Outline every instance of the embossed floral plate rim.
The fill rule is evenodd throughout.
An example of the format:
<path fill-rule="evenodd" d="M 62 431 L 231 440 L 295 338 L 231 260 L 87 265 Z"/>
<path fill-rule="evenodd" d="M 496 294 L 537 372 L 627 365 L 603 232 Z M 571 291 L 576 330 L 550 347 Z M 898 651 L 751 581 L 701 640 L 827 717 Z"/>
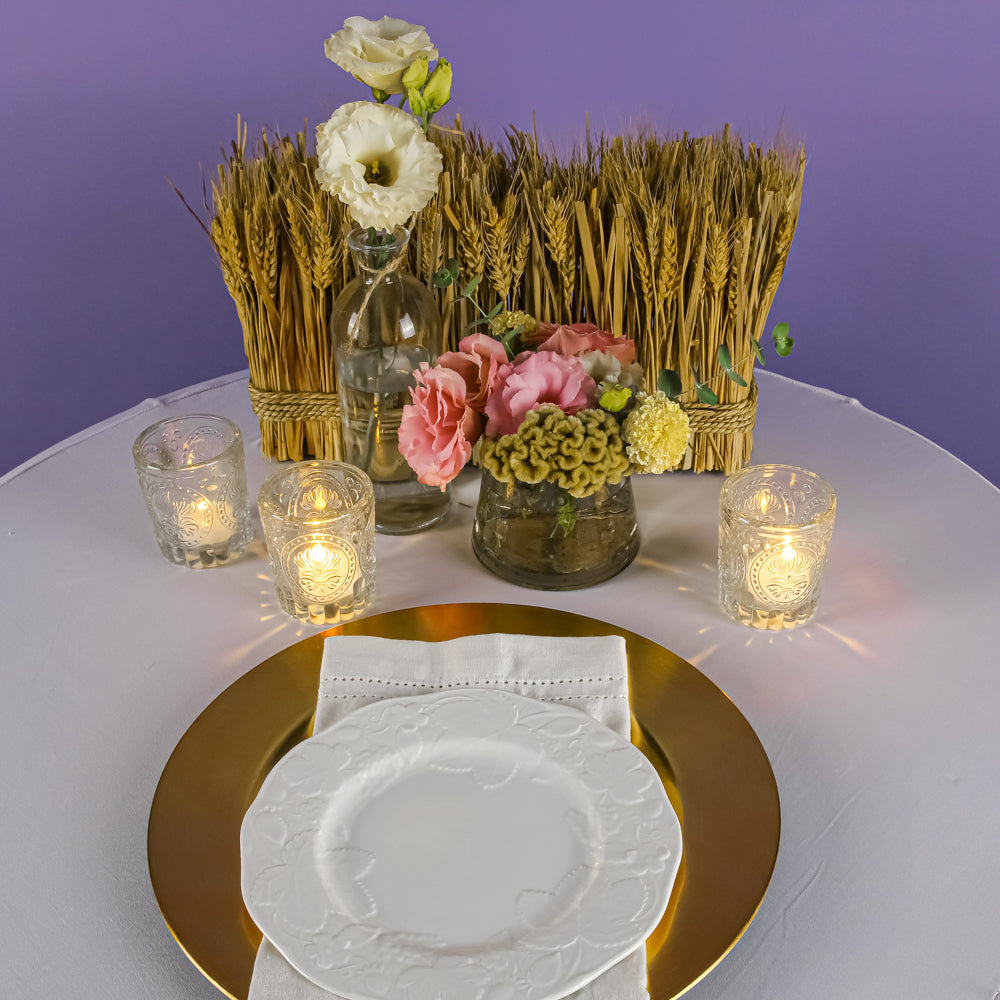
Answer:
<path fill-rule="evenodd" d="M 656 766 L 682 827 L 685 848 L 666 914 L 647 942 L 650 1000 L 674 1000 L 709 973 L 732 949 L 756 914 L 773 872 L 780 837 L 780 806 L 772 768 L 752 727 L 726 695 L 690 663 L 648 638 L 588 616 L 539 607 L 493 603 L 459 603 L 408 608 L 366 617 L 298 641 L 256 665 L 222 691 L 187 728 L 166 763 L 152 801 L 147 834 L 147 851 L 152 887 L 166 925 L 195 967 L 221 992 L 234 1000 L 246 1000 L 261 934 L 247 913 L 240 891 L 239 830 L 246 811 L 273 765 L 293 746 L 309 735 L 315 705 L 324 638 L 337 633 L 435 641 L 495 632 L 576 636 L 617 634 L 625 637 L 629 666 L 634 742 Z"/>
<path fill-rule="evenodd" d="M 523 1000 L 555 1000 L 579 989 L 633 951 L 655 929 L 665 910 L 681 856 L 681 828 L 654 766 L 628 741 L 576 708 L 493 690 L 469 689 L 383 700 L 363 707 L 292 749 L 271 769 L 241 827 L 242 892 L 251 917 L 294 968 L 321 987 L 348 1000 L 381 1000 L 430 982 L 445 995 L 502 995 L 514 985 Z M 470 884 L 476 886 L 474 907 L 466 913 Z"/>

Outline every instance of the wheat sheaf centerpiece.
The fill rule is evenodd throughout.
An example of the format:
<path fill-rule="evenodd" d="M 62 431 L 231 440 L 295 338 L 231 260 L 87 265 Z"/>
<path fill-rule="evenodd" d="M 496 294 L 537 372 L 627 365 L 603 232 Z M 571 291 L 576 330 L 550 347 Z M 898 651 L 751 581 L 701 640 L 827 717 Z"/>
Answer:
<path fill-rule="evenodd" d="M 488 303 L 511 313 L 522 311 L 549 324 L 588 324 L 633 341 L 647 385 L 658 385 L 685 405 L 692 431 L 681 468 L 733 472 L 750 459 L 756 404 L 755 363 L 762 363 L 761 342 L 797 224 L 802 191 L 805 152 L 746 145 L 727 128 L 713 136 L 590 135 L 567 157 L 544 152 L 536 133 L 510 128 L 498 142 L 459 122 L 426 132 L 443 157 L 437 192 L 410 221 L 407 266 L 434 294 L 442 315 L 445 349 L 454 350 Z M 273 459 L 341 458 L 342 442 L 337 375 L 328 323 L 333 302 L 354 274 L 343 238 L 351 226 L 348 210 L 316 181 L 317 160 L 304 131 L 293 136 L 264 133 L 251 148 L 243 125 L 212 182 L 210 235 L 243 328 L 252 404 L 260 420 L 263 453 Z M 480 278 L 468 296 L 468 282 L 439 286 L 433 279 L 454 260 L 463 274 Z M 783 327 L 774 340 L 780 354 L 792 343 Z"/>

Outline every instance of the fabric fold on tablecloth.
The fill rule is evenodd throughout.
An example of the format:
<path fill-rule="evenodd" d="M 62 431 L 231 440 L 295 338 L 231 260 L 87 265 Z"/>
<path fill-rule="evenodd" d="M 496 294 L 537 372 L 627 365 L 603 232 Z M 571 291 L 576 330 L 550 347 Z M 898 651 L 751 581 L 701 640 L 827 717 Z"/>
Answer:
<path fill-rule="evenodd" d="M 322 731 L 355 709 L 382 699 L 424 694 L 456 688 L 494 688 L 545 701 L 556 701 L 577 707 L 626 738 L 630 736 L 627 661 L 624 639 L 620 636 L 574 637 L 486 634 L 439 642 L 392 640 L 369 636 L 334 636 L 325 640 L 318 695 L 314 732 Z M 248 1000 L 330 1000 L 334 995 L 303 977 L 265 937 L 256 959 Z M 575 1000 L 647 1000 L 645 946 L 641 947 L 571 996 Z"/>

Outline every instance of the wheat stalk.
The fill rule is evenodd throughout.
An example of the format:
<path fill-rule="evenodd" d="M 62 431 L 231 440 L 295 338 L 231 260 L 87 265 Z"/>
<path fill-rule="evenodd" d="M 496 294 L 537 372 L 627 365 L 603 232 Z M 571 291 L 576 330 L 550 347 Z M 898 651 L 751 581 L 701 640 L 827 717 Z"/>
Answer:
<path fill-rule="evenodd" d="M 575 283 L 575 259 L 573 235 L 570 224 L 571 202 L 568 195 L 554 195 L 552 181 L 547 181 L 542 190 L 541 207 L 541 222 L 545 240 L 545 245 L 555 264 L 560 292 L 560 301 L 553 304 L 567 320 L 573 315 L 573 294 Z"/>

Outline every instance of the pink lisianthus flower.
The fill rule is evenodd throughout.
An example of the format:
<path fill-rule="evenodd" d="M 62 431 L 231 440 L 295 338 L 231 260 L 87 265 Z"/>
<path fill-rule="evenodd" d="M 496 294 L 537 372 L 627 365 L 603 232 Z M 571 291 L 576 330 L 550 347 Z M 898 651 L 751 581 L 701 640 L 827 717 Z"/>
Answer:
<path fill-rule="evenodd" d="M 458 351 L 444 353 L 437 359 L 437 365 L 457 372 L 466 382 L 466 405 L 481 413 L 485 410 L 486 401 L 494 385 L 499 368 L 507 362 L 506 350 L 499 341 L 485 334 L 480 333 L 465 337 L 460 342 Z"/>
<path fill-rule="evenodd" d="M 531 339 L 538 344 L 538 350 L 555 352 L 565 357 L 572 357 L 593 351 L 599 351 L 612 355 L 624 366 L 635 361 L 635 345 L 632 339 L 624 337 L 618 337 L 591 324 L 579 323 L 566 325 L 540 324 Z"/>
<path fill-rule="evenodd" d="M 569 415 L 595 403 L 597 390 L 596 384 L 579 361 L 548 350 L 534 352 L 525 352 L 500 368 L 497 373 L 493 391 L 486 402 L 487 436 L 496 437 L 516 433 L 528 411 L 544 403 L 553 403 Z"/>
<path fill-rule="evenodd" d="M 425 361 L 414 374 L 418 384 L 410 390 L 412 403 L 404 406 L 398 436 L 400 451 L 423 485 L 445 487 L 461 470 L 471 457 L 472 445 L 482 433 L 484 417 L 468 405 L 466 383 L 460 374 L 448 368 L 430 367 Z"/>

